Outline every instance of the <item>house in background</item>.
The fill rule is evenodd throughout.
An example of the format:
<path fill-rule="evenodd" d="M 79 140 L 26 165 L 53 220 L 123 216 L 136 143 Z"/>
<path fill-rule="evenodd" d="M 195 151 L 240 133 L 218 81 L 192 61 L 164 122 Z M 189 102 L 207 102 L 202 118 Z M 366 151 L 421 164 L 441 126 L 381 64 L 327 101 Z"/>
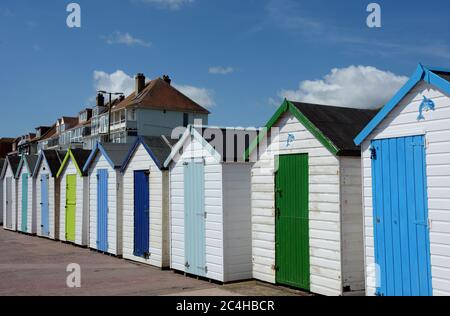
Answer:
<path fill-rule="evenodd" d="M 92 109 L 86 109 L 80 112 L 78 117 L 63 117 L 56 122 L 56 132 L 50 137 L 41 137 L 38 141 L 39 150 L 53 149 L 58 150 L 66 150 L 70 147 L 92 150 L 97 142 L 103 143 L 108 142 L 108 133 L 110 129 L 110 142 L 131 144 L 140 136 L 170 136 L 175 127 L 185 127 L 199 120 L 205 125 L 208 124 L 208 117 L 210 112 L 180 92 L 171 85 L 171 80 L 167 75 L 147 82 L 144 74 L 137 74 L 135 78 L 135 91 L 126 98 L 122 96 L 112 101 L 111 110 L 111 123 L 109 127 L 109 103 L 105 103 L 104 95 L 97 95 L 96 106 Z"/>

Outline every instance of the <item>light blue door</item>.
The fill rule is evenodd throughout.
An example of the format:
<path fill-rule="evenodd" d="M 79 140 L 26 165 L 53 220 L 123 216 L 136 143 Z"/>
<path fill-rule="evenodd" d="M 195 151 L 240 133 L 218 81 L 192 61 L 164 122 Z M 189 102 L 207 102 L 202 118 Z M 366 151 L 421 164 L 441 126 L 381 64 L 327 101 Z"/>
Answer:
<path fill-rule="evenodd" d="M 45 174 L 41 175 L 41 209 L 41 223 L 42 235 L 44 236 L 48 236 L 50 235 L 49 224 L 49 192 L 48 188 L 49 182 L 49 176 L 48 174 Z"/>
<path fill-rule="evenodd" d="M 184 187 L 185 219 L 185 272 L 191 274 L 199 276 L 206 276 L 207 271 L 206 262 L 205 229 L 205 220 L 206 216 L 205 209 L 205 190 L 204 183 L 205 179 L 204 172 L 204 166 L 203 162 L 192 161 L 184 164 Z"/>
<path fill-rule="evenodd" d="M 425 141 L 423 136 L 415 136 L 372 141 L 372 149 L 373 202 L 375 245 L 375 258 L 379 268 L 377 295 L 384 296 L 432 296 L 430 257 L 428 215 L 427 183 L 425 153 Z"/>
<path fill-rule="evenodd" d="M 97 249 L 104 252 L 108 251 L 108 170 L 98 170 L 97 177 L 97 215 Z"/>

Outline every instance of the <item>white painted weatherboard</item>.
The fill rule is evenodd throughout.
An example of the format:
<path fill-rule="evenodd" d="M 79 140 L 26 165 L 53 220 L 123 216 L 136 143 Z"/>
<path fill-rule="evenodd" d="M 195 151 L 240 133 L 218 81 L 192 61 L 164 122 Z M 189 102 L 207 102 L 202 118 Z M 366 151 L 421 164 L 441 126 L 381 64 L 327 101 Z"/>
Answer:
<path fill-rule="evenodd" d="M 4 199 L 3 182 L 4 182 L 2 178 L 0 181 L 0 224 L 3 225 L 4 211 Z"/>
<path fill-rule="evenodd" d="M 428 198 L 429 218 L 432 222 L 430 229 L 430 239 L 433 295 L 450 295 L 450 96 L 432 86 L 425 83 L 420 83 L 415 87 L 374 131 L 362 145 L 363 156 L 364 214 L 365 257 L 366 291 L 368 295 L 374 295 L 376 291 L 376 281 L 374 275 L 374 240 L 372 194 L 372 181 L 370 151 L 370 140 L 378 139 L 419 135 L 426 135 L 426 155 L 428 190 Z M 419 108 L 424 96 L 430 98 L 435 102 L 436 110 L 423 113 L 426 119 L 418 122 Z"/>
<path fill-rule="evenodd" d="M 118 256 L 122 255 L 122 223 L 121 200 L 121 184 L 122 178 L 120 170 L 114 170 L 102 154 L 97 153 L 95 160 L 93 161 L 89 170 L 89 223 L 90 227 L 89 232 L 89 247 L 93 249 L 98 249 L 97 240 L 97 225 L 98 209 L 97 205 L 98 189 L 98 180 L 97 178 L 98 170 L 106 170 L 108 173 L 108 227 L 107 231 L 108 245 L 108 253 Z"/>
<path fill-rule="evenodd" d="M 3 202 L 3 206 L 5 222 L 6 222 L 6 180 L 7 178 L 11 178 L 11 195 L 12 199 L 11 204 L 11 209 L 12 213 L 11 220 L 11 227 L 6 227 L 6 223 L 4 226 L 4 229 L 9 230 L 16 231 L 17 229 L 17 182 L 15 178 L 11 168 L 8 163 L 8 165 L 3 179 L 3 195 L 4 197 Z"/>
<path fill-rule="evenodd" d="M 167 171 L 161 171 L 143 146 L 139 145 L 135 151 L 123 175 L 123 258 L 162 268 L 169 266 L 168 225 L 168 212 L 167 197 L 168 193 L 167 188 L 168 175 Z M 134 256 L 134 171 L 143 171 L 150 170 L 149 182 L 150 200 L 150 222 L 149 226 L 150 234 L 150 256 L 148 260 L 141 257 Z"/>
<path fill-rule="evenodd" d="M 342 243 L 341 247 L 342 251 L 342 277 L 343 287 L 350 287 L 352 291 L 364 293 L 365 286 L 364 279 L 363 225 L 362 206 L 362 185 L 361 162 L 360 157 L 340 157 L 341 177 L 340 182 L 341 201 Z"/>
<path fill-rule="evenodd" d="M 347 161 L 341 161 L 327 150 L 291 113 L 285 113 L 274 126 L 280 129 L 279 134 L 275 135 L 252 169 L 252 222 L 253 244 L 253 277 L 270 283 L 276 283 L 275 266 L 275 182 L 274 174 L 275 162 L 275 155 L 296 154 L 309 154 L 309 191 L 310 281 L 310 288 L 311 292 L 324 295 L 344 295 L 343 286 L 362 283 L 353 279 L 351 283 L 347 284 L 343 280 L 347 279 L 343 266 L 345 253 L 343 240 L 347 240 L 346 226 L 341 221 L 341 216 L 353 210 L 341 204 L 341 191 L 345 184 L 341 182 L 341 163 L 344 170 Z M 286 146 L 289 134 L 295 135 L 295 141 Z M 256 151 L 251 156 L 251 161 L 255 161 Z M 356 277 L 348 273 L 348 279 Z M 356 193 L 351 199 L 358 199 Z M 353 292 L 362 290 L 352 288 Z M 352 201 L 351 204 L 357 204 L 357 201 Z M 362 252 L 362 246 L 359 251 Z"/>
<path fill-rule="evenodd" d="M 184 218 L 184 162 L 193 159 L 203 159 L 205 164 L 205 211 L 207 215 L 205 226 L 207 278 L 223 282 L 227 282 L 251 278 L 251 237 L 250 233 L 251 223 L 249 198 L 250 192 L 249 164 L 230 164 L 225 166 L 219 161 L 194 138 L 184 146 L 183 154 L 176 156 L 170 167 L 171 239 L 171 268 L 180 271 L 185 271 Z M 242 192 L 233 189 L 233 184 L 237 188 L 241 188 Z M 236 184 L 236 181 L 244 181 L 240 184 Z M 226 197 L 228 203 L 223 202 Z M 240 172 L 244 174 L 236 174 Z"/>
<path fill-rule="evenodd" d="M 27 164 L 24 163 L 21 170 L 17 180 L 18 200 L 17 198 L 18 230 L 25 233 L 34 234 L 36 233 L 36 224 L 35 220 L 36 216 L 36 209 L 34 203 L 35 184 L 34 180 L 31 175 L 31 173 L 28 169 Z M 25 219 L 22 218 L 22 193 L 23 195 L 22 188 L 22 175 L 28 172 L 27 201 L 27 218 Z M 27 225 L 26 231 L 22 231 L 22 221 L 26 221 Z"/>
<path fill-rule="evenodd" d="M 45 159 L 42 159 L 41 163 L 37 172 L 35 176 L 36 188 L 36 215 L 37 231 L 37 235 L 43 237 L 47 237 L 51 239 L 58 239 L 59 237 L 58 231 L 57 229 L 59 225 L 59 186 L 58 182 L 50 173 L 50 169 Z M 41 177 L 44 175 L 48 175 L 48 199 L 49 207 L 48 212 L 49 228 L 50 236 L 44 236 L 42 229 L 42 207 L 41 203 L 42 199 L 41 192 L 42 183 L 41 182 Z"/>
<path fill-rule="evenodd" d="M 76 175 L 76 205 L 75 228 L 75 244 L 82 246 L 87 246 L 88 244 L 88 201 L 88 188 L 89 182 L 88 177 L 81 177 L 71 157 L 70 156 L 63 171 L 60 175 L 60 210 L 61 208 L 60 217 L 60 241 L 66 241 L 66 225 L 65 221 L 66 217 L 66 195 L 67 175 Z"/>

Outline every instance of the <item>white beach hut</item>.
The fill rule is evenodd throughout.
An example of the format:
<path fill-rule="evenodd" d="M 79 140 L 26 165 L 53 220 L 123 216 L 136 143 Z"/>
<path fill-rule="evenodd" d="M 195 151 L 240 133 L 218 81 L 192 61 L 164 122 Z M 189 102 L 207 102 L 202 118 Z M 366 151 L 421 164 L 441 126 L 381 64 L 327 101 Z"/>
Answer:
<path fill-rule="evenodd" d="M 169 267 L 169 231 L 168 171 L 163 167 L 163 163 L 170 153 L 173 142 L 164 137 L 139 137 L 131 148 L 122 166 L 123 178 L 123 258 L 163 268 Z"/>
<path fill-rule="evenodd" d="M 450 69 L 430 68 L 419 65 L 415 73 L 405 85 L 355 139 L 355 143 L 361 144 L 364 194 L 364 230 L 366 295 L 395 296 L 407 296 L 450 295 Z"/>
<path fill-rule="evenodd" d="M 362 231 L 361 196 L 361 177 L 360 148 L 353 143 L 353 138 L 377 112 L 373 111 L 291 102 L 286 100 L 266 125 L 266 131 L 251 145 L 246 154 L 251 160 L 256 162 L 252 170 L 252 198 L 253 274 L 254 278 L 264 281 L 298 288 L 318 294 L 332 296 L 363 293 L 364 287 Z"/>
<path fill-rule="evenodd" d="M 2 170 L 1 179 L 3 183 L 3 189 L 2 193 L 3 197 L 3 203 L 4 229 L 15 231 L 17 230 L 17 182 L 15 176 L 21 159 L 17 156 L 7 156 L 5 163 Z"/>
<path fill-rule="evenodd" d="M 231 128 L 197 128 L 190 125 L 176 145 L 164 165 L 170 169 L 170 196 L 171 268 L 189 274 L 223 282 L 252 279 L 251 242 L 250 171 L 252 165 L 242 159 L 246 147 L 257 132 Z"/>
<path fill-rule="evenodd" d="M 65 157 L 57 174 L 60 184 L 60 209 L 59 238 L 61 241 L 70 242 L 80 246 L 88 246 L 89 226 L 88 210 L 89 194 L 88 189 L 89 181 L 87 176 L 82 169 L 86 162 L 89 156 L 91 151 L 80 149 L 69 149 Z"/>
<path fill-rule="evenodd" d="M 17 185 L 17 205 L 18 231 L 29 234 L 36 234 L 36 225 L 35 184 L 33 176 L 34 168 L 38 159 L 37 155 L 23 155 L 16 173 Z"/>
<path fill-rule="evenodd" d="M 67 153 L 54 150 L 45 150 L 40 152 L 33 174 L 36 185 L 36 212 L 37 234 L 39 236 L 54 239 L 59 239 L 59 231 L 60 199 L 60 183 L 57 174 L 61 166 L 62 161 Z"/>
<path fill-rule="evenodd" d="M 3 179 L 1 176 L 2 174 L 3 176 L 3 168 L 5 165 L 5 161 L 4 159 L 0 159 L 0 197 L 0 225 L 4 226 L 3 225 L 3 218 L 4 212 L 3 207 L 4 201 L 3 203 L 4 198 L 3 189 Z"/>
<path fill-rule="evenodd" d="M 126 144 L 104 143 L 106 144 L 97 143 L 83 168 L 84 172 L 89 176 L 89 247 L 96 250 L 118 256 L 122 256 L 122 193 L 123 189 L 121 168 L 124 160 L 129 151 L 130 145 Z"/>

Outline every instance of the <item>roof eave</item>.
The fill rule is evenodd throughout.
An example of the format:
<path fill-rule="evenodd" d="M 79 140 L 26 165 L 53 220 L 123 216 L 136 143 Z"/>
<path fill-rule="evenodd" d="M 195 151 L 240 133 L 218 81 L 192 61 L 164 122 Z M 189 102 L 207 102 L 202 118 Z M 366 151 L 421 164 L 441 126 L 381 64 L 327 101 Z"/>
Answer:
<path fill-rule="evenodd" d="M 356 145 L 361 145 L 375 129 L 407 95 L 419 82 L 424 81 L 439 88 L 445 93 L 450 94 L 450 83 L 433 72 L 434 71 L 444 71 L 443 69 L 430 67 L 426 69 L 423 65 L 419 64 L 414 74 L 408 81 L 397 93 L 380 111 L 368 124 L 354 140 Z"/>

